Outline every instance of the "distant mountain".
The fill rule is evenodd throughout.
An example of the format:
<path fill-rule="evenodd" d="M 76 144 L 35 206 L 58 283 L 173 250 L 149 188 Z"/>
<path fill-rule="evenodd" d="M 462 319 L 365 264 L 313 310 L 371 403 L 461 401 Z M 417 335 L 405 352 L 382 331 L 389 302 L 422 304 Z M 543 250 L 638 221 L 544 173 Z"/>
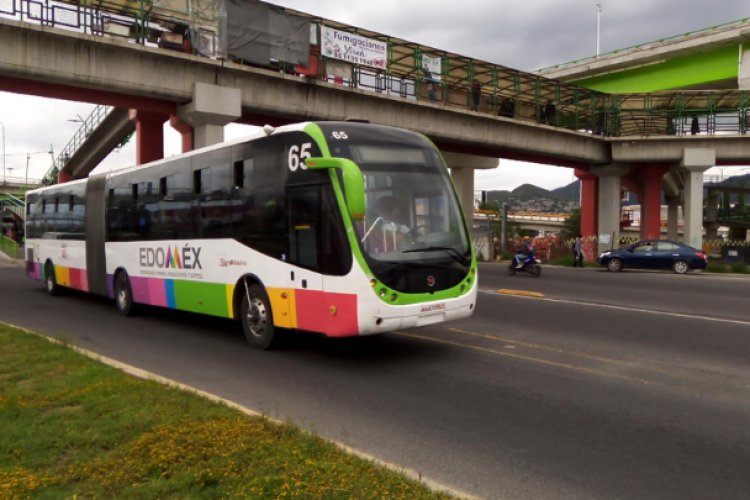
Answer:
<path fill-rule="evenodd" d="M 505 190 L 487 191 L 487 201 L 500 204 L 508 202 L 509 200 L 524 201 L 528 201 L 538 199 L 548 199 L 558 201 L 578 201 L 580 186 L 580 181 L 576 181 L 568 185 L 558 188 L 551 191 L 531 184 L 524 184 L 517 187 L 511 191 Z"/>
<path fill-rule="evenodd" d="M 579 201 L 580 191 L 580 181 L 577 180 L 565 186 L 560 187 L 555 189 L 550 192 L 556 199 L 568 201 L 571 200 L 575 201 Z"/>
<path fill-rule="evenodd" d="M 496 191 L 486 191 L 487 200 L 485 201 L 492 203 L 496 203 L 497 205 L 501 205 L 509 200 L 512 196 L 511 191 L 503 190 Z"/>
<path fill-rule="evenodd" d="M 521 201 L 523 202 L 533 200 L 546 199 L 563 202 L 580 202 L 580 181 L 577 180 L 569 184 L 555 189 L 551 191 L 531 184 L 524 184 L 517 187 L 511 191 L 506 190 L 486 191 L 487 201 L 496 203 L 501 205 L 510 201 Z M 728 177 L 718 185 L 736 187 L 745 187 L 750 188 L 750 174 Z M 639 203 L 638 199 L 635 193 L 629 191 L 627 201 L 623 201 L 623 205 L 630 205 Z M 733 197 L 731 201 L 735 201 Z"/>
<path fill-rule="evenodd" d="M 531 184 L 523 184 L 512 190 L 512 195 L 517 199 L 523 201 L 544 198 L 554 198 L 550 191 Z"/>
<path fill-rule="evenodd" d="M 740 175 L 734 176 L 727 178 L 718 184 L 723 186 L 740 187 L 745 187 L 750 188 L 750 174 Z"/>

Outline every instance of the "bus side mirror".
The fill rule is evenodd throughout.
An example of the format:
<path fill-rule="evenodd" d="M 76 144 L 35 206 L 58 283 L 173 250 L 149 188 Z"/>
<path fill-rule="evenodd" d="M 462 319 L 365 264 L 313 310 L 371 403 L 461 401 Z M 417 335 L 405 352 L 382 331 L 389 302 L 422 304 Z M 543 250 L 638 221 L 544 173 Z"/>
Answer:
<path fill-rule="evenodd" d="M 364 179 L 363 175 L 357 164 L 350 160 L 345 158 L 334 157 L 330 158 L 316 157 L 306 158 L 305 163 L 308 169 L 323 169 L 336 168 L 342 170 L 345 196 L 348 208 L 349 214 L 353 220 L 363 220 L 365 212 L 365 202 Z"/>

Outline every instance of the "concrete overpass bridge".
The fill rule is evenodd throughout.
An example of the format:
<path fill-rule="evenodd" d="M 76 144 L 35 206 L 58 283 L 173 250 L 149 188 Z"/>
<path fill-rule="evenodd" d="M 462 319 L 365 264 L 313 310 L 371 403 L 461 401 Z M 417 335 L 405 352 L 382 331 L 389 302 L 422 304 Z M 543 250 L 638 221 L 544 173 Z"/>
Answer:
<path fill-rule="evenodd" d="M 388 76 L 390 83 L 397 76 L 413 93 L 394 94 L 360 86 L 342 86 L 335 80 L 298 73 L 292 74 L 138 44 L 122 38 L 99 36 L 0 18 L 0 44 L 8 49 L 0 52 L 0 90 L 97 103 L 115 107 L 106 116 L 113 123 L 101 129 L 102 137 L 92 139 L 90 144 L 113 144 L 135 129 L 138 164 L 163 156 L 162 124 L 168 120 L 182 133 L 184 151 L 221 140 L 224 125 L 232 121 L 257 125 L 313 119 L 330 120 L 365 118 L 371 122 L 408 128 L 426 134 L 444 151 L 462 200 L 469 206 L 473 199 L 473 168 L 496 167 L 498 157 L 573 167 L 582 181 L 583 231 L 585 235 L 616 234 L 619 230 L 619 196 L 622 177 L 643 197 L 645 219 L 644 236 L 659 229 L 660 220 L 648 217 L 650 206 L 657 204 L 662 188 L 676 202 L 686 204 L 688 242 L 701 246 L 702 171 L 717 164 L 742 164 L 750 161 L 750 149 L 738 121 L 733 133 L 722 135 L 626 135 L 639 127 L 622 127 L 623 123 L 640 121 L 640 116 L 632 111 L 647 98 L 638 95 L 629 101 L 509 69 L 397 40 L 399 50 L 412 56 L 410 63 L 394 62 Z M 421 68 L 416 66 L 418 53 L 442 53 L 463 61 L 460 72 L 443 71 L 440 100 L 426 99 Z M 72 162 L 73 154 L 58 163 L 62 180 L 86 176 L 96 162 L 97 150 L 93 148 Z M 741 92 L 701 93 L 716 106 L 737 111 L 747 104 L 747 95 Z M 468 83 L 474 77 L 483 85 L 479 110 L 467 109 Z M 502 106 L 509 97 L 515 104 L 509 115 Z M 317 19 L 321 25 L 347 28 L 329 21 Z M 658 107 L 648 116 L 655 121 L 663 109 Z M 540 111 L 548 101 L 553 105 L 552 113 Z"/>

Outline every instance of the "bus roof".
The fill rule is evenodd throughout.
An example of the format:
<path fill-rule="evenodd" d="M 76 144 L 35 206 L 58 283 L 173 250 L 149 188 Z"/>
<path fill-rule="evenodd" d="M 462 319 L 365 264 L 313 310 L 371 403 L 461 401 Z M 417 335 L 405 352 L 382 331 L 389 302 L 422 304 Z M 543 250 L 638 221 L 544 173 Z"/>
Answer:
<path fill-rule="evenodd" d="M 277 127 L 266 125 L 246 135 L 226 141 L 210 145 L 197 149 L 139 165 L 133 165 L 115 170 L 96 174 L 90 177 L 124 175 L 145 167 L 153 167 L 182 158 L 188 158 L 195 155 L 243 143 L 267 136 L 296 131 L 302 131 L 309 125 L 313 123 L 320 126 L 337 124 L 353 126 L 369 126 L 386 129 L 394 129 L 394 127 L 364 123 L 360 121 L 342 121 L 310 121 L 288 124 Z M 50 186 L 41 187 L 27 192 L 32 194 L 48 190 L 59 189 L 63 186 L 69 186 L 84 182 L 88 179 L 84 178 Z"/>

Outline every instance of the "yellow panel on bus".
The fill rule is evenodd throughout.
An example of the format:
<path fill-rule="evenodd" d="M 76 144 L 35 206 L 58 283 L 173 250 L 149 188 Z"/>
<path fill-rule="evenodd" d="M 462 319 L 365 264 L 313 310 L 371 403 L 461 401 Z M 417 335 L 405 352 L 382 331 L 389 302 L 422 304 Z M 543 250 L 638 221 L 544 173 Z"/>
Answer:
<path fill-rule="evenodd" d="M 70 275 L 69 268 L 60 266 L 55 266 L 55 277 L 57 284 L 62 286 L 69 287 L 70 285 Z"/>
<path fill-rule="evenodd" d="M 271 303 L 274 325 L 283 328 L 297 328 L 296 310 L 294 296 L 294 289 L 288 288 L 267 288 L 268 297 Z"/>

